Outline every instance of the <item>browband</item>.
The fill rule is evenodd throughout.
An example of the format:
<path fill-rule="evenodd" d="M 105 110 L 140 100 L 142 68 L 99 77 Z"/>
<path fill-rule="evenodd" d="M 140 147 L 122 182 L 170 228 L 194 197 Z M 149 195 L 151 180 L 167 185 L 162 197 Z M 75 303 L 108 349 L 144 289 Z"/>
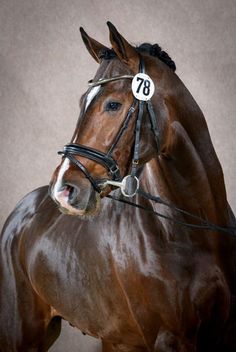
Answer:
<path fill-rule="evenodd" d="M 106 83 L 122 79 L 132 79 L 135 77 L 132 75 L 125 75 L 121 76 L 116 76 L 109 78 L 101 78 L 97 81 L 93 81 L 93 80 L 88 81 L 88 86 L 90 87 L 94 87 L 99 85 L 106 84 Z"/>

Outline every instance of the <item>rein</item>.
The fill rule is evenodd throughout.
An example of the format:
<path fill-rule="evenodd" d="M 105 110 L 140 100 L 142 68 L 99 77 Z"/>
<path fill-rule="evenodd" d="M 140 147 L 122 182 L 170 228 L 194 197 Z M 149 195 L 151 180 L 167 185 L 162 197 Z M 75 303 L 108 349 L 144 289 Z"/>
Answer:
<path fill-rule="evenodd" d="M 170 204 L 159 197 L 154 196 L 141 190 L 139 186 L 139 168 L 140 136 L 141 132 L 143 112 L 145 103 L 147 109 L 152 131 L 153 132 L 158 152 L 160 148 L 159 133 L 156 116 L 150 99 L 137 99 L 135 96 L 133 102 L 127 113 L 126 117 L 113 143 L 107 153 L 102 152 L 93 148 L 74 143 L 65 144 L 63 151 L 57 153 L 67 158 L 79 168 L 92 185 L 96 192 L 101 193 L 104 186 L 111 185 L 120 188 L 123 196 L 130 198 L 137 194 L 144 198 L 168 207 L 184 215 L 186 215 L 200 222 L 200 224 L 187 223 L 173 218 L 155 211 L 151 208 L 145 207 L 141 205 L 122 198 L 118 198 L 112 195 L 107 195 L 106 198 L 112 199 L 143 210 L 150 213 L 173 222 L 176 224 L 195 229 L 203 229 L 211 231 L 218 231 L 234 235 L 232 232 L 236 227 L 226 227 L 220 226 L 203 219 L 196 215 Z M 120 140 L 124 132 L 127 128 L 137 108 L 137 114 L 135 130 L 134 150 L 130 174 L 126 176 L 122 179 L 118 164 L 112 156 L 113 152 Z M 102 182 L 95 179 L 84 165 L 74 155 L 79 155 L 98 163 L 106 168 L 111 179 Z M 94 87 L 118 80 L 125 79 L 129 79 L 133 80 L 137 76 L 129 75 L 122 75 L 109 78 L 102 78 L 97 81 L 89 81 L 89 87 Z M 140 69 L 139 73 L 144 74 L 145 70 L 143 61 L 141 57 L 140 62 Z"/>
<path fill-rule="evenodd" d="M 118 198 L 112 195 L 108 195 L 105 197 L 128 205 L 145 211 L 151 213 L 156 216 L 160 217 L 179 225 L 190 228 L 200 230 L 217 231 L 225 233 L 229 235 L 236 236 L 232 231 L 236 230 L 236 227 L 232 226 L 228 226 L 226 227 L 217 225 L 201 218 L 201 217 L 170 204 L 165 201 L 159 197 L 154 196 L 147 193 L 140 189 L 136 192 L 145 199 L 151 200 L 156 203 L 158 203 L 168 207 L 180 213 L 188 216 L 200 222 L 199 224 L 190 223 L 175 219 L 169 216 L 163 214 L 159 212 L 155 211 L 150 207 L 145 207 L 141 205 L 122 198 Z"/>

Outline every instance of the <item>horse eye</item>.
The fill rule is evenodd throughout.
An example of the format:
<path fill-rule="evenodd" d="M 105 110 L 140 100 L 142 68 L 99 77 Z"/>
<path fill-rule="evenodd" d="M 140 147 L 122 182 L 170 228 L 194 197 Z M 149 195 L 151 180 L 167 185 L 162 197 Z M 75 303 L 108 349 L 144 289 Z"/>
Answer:
<path fill-rule="evenodd" d="M 108 102 L 105 107 L 105 111 L 118 111 L 120 109 L 121 105 L 121 103 L 117 102 L 116 102 L 110 101 L 112 102 Z"/>

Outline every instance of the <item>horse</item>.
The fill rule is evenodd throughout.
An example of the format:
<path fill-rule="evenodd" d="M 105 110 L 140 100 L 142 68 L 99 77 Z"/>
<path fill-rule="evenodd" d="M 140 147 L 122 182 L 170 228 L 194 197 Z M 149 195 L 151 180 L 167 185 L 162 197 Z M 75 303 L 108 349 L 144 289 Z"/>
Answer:
<path fill-rule="evenodd" d="M 235 218 L 227 200 L 222 169 L 212 144 L 205 118 L 196 102 L 175 72 L 175 62 L 156 44 L 145 43 L 137 47 L 132 46 L 118 31 L 112 23 L 108 22 L 111 49 L 91 37 L 81 28 L 82 38 L 89 53 L 98 62 L 99 67 L 86 92 L 80 99 L 80 115 L 70 143 L 61 152 L 61 161 L 53 174 L 49 185 L 35 190 L 23 198 L 6 221 L 1 236 L 0 277 L 0 352 L 47 351 L 60 334 L 61 318 L 85 333 L 101 340 L 103 352 L 206 352 L 233 352 L 236 348 L 236 253 Z"/>

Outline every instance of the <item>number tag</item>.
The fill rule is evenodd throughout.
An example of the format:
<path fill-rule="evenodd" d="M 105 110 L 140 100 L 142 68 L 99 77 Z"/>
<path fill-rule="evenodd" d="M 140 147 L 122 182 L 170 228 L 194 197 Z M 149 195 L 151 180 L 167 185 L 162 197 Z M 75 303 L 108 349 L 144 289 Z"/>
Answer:
<path fill-rule="evenodd" d="M 135 75 L 132 81 L 132 91 L 134 96 L 139 100 L 145 101 L 150 100 L 154 93 L 155 88 L 154 83 L 150 77 L 146 74 L 142 73 L 139 73 Z"/>

